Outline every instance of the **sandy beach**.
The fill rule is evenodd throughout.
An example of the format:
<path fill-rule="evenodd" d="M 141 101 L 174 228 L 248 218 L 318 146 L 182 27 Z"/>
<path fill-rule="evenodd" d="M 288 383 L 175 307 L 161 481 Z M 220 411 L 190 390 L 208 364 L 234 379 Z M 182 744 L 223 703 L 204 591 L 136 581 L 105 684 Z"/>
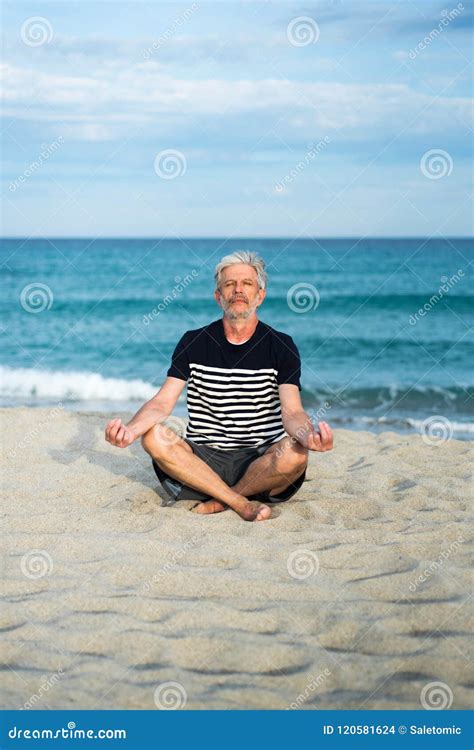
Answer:
<path fill-rule="evenodd" d="M 247 524 L 231 511 L 209 516 L 196 516 L 185 501 L 169 508 L 149 460 L 139 442 L 124 451 L 105 443 L 103 433 L 109 415 L 42 409 L 2 409 L 4 570 L 0 627 L 2 631 L 3 708 L 147 709 L 177 707 L 188 709 L 417 709 L 426 701 L 444 700 L 447 708 L 469 708 L 473 697 L 468 634 L 470 592 L 468 510 L 472 496 L 472 443 L 453 440 L 434 447 L 420 437 L 335 430 L 335 451 L 311 455 L 306 481 L 296 497 L 275 509 L 271 521 Z"/>

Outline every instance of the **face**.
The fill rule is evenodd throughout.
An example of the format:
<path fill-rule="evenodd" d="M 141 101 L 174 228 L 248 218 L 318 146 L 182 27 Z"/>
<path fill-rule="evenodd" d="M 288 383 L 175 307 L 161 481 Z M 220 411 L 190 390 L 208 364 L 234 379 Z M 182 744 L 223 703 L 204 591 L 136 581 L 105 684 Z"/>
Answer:
<path fill-rule="evenodd" d="M 220 291 L 215 292 L 216 301 L 220 304 L 224 311 L 224 315 L 230 320 L 245 319 L 251 317 L 262 302 L 265 296 L 265 291 L 258 288 L 258 280 L 256 270 L 250 265 L 240 263 L 226 267 L 221 274 L 220 285 Z"/>

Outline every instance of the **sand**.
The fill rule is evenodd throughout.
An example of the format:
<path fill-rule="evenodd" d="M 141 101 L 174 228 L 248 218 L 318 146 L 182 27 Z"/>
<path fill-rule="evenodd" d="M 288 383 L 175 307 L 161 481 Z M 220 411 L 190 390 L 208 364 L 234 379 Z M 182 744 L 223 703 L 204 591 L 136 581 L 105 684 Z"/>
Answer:
<path fill-rule="evenodd" d="M 110 416 L 54 409 L 2 409 L 4 569 L 1 613 L 3 708 L 86 709 L 374 709 L 421 708 L 422 700 L 464 709 L 473 704 L 468 629 L 470 591 L 468 510 L 472 496 L 472 444 L 452 440 L 439 446 L 426 445 L 420 437 L 336 430 L 334 451 L 324 454 L 312 453 L 305 483 L 294 499 L 278 507 L 271 521 L 246 524 L 232 510 L 211 516 L 196 516 L 185 501 L 169 508 L 140 441 L 124 451 L 104 442 L 103 431 Z"/>

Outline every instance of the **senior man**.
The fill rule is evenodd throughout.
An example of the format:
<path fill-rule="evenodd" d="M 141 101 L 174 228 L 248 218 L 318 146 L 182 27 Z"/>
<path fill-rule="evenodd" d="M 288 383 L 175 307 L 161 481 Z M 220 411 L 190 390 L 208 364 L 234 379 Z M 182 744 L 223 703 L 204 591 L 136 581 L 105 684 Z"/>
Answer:
<path fill-rule="evenodd" d="M 175 348 L 165 382 L 155 396 L 142 407 L 126 425 L 118 418 L 111 420 L 105 430 L 106 441 L 123 449 L 140 437 L 144 450 L 150 455 L 155 472 L 165 490 L 172 500 L 197 500 L 194 512 L 204 514 L 220 512 L 231 508 L 247 521 L 261 521 L 271 518 L 271 504 L 286 501 L 296 493 L 305 479 L 309 451 L 327 451 L 333 448 L 332 431 L 326 422 L 319 422 L 316 430 L 302 406 L 300 396 L 301 363 L 298 350 L 291 336 L 276 330 L 258 319 L 256 312 L 266 296 L 267 276 L 263 259 L 253 252 L 240 251 L 224 257 L 215 268 L 215 300 L 223 311 L 223 316 L 201 328 L 185 332 Z M 186 383 L 188 419 L 185 436 L 181 437 L 163 423 L 171 414 Z"/>

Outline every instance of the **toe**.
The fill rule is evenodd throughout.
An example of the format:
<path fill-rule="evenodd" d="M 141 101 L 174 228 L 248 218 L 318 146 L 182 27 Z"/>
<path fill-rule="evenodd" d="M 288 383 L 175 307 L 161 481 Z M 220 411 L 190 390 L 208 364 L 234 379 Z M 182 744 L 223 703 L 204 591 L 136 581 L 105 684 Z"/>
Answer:
<path fill-rule="evenodd" d="M 225 510 L 226 508 L 223 504 L 218 501 L 206 501 L 199 504 L 192 509 L 193 512 L 200 514 L 208 514 L 220 512 Z"/>
<path fill-rule="evenodd" d="M 259 521 L 266 520 L 270 518 L 271 518 L 272 513 L 271 508 L 265 505 L 260 505 L 257 515 L 255 520 Z"/>

